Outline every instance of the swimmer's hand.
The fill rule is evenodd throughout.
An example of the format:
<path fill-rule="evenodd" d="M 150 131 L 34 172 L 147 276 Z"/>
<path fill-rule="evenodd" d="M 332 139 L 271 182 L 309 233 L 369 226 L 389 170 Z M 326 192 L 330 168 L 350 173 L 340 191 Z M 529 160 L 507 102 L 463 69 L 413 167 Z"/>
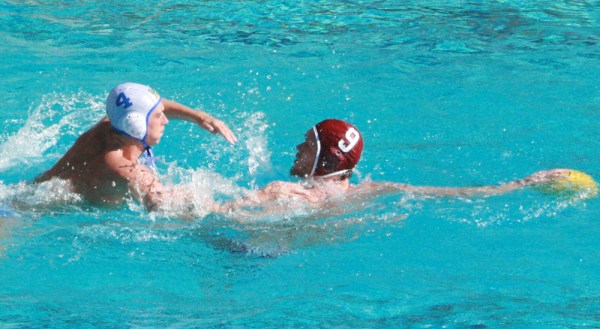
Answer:
<path fill-rule="evenodd" d="M 233 133 L 227 126 L 226 124 L 219 120 L 205 113 L 205 114 L 196 120 L 201 127 L 214 134 L 218 133 L 222 135 L 231 145 L 237 142 L 237 138 Z"/>
<path fill-rule="evenodd" d="M 523 185 L 535 185 L 544 183 L 552 181 L 563 178 L 569 178 L 569 173 L 573 170 L 565 169 L 554 169 L 552 170 L 539 171 L 521 180 L 520 183 Z"/>
<path fill-rule="evenodd" d="M 162 102 L 165 108 L 165 113 L 169 119 L 182 119 L 188 121 L 195 122 L 204 129 L 214 134 L 219 133 L 231 144 L 237 143 L 237 139 L 233 133 L 223 122 L 200 110 L 194 110 L 180 103 L 163 98 Z"/>

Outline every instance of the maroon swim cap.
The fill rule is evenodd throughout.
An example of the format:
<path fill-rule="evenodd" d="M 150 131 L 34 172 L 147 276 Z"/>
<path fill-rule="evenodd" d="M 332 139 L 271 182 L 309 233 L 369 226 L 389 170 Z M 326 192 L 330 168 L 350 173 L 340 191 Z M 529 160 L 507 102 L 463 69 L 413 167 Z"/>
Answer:
<path fill-rule="evenodd" d="M 356 127 L 344 121 L 335 119 L 327 119 L 315 125 L 313 129 L 317 140 L 318 148 L 316 159 L 311 176 L 322 176 L 340 174 L 347 172 L 354 168 L 360 159 L 363 148 L 363 139 Z"/>

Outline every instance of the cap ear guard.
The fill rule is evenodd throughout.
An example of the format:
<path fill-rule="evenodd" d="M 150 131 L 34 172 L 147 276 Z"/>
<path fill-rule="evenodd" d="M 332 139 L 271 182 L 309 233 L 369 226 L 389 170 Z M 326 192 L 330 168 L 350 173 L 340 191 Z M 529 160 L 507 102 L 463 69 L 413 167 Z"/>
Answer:
<path fill-rule="evenodd" d="M 335 150 L 331 150 L 331 147 L 328 152 L 323 152 L 322 155 L 318 161 L 318 163 L 319 163 L 317 172 L 321 173 L 335 171 L 340 163 L 341 163 L 336 155 L 331 153 L 332 151 L 335 152 Z"/>
<path fill-rule="evenodd" d="M 143 140 L 146 134 L 146 117 L 142 113 L 136 112 L 130 112 L 121 118 L 119 125 L 121 127 L 127 127 L 128 131 L 124 133 L 136 139 Z"/>
<path fill-rule="evenodd" d="M 340 163 L 345 161 L 346 159 L 346 157 L 342 151 L 338 148 L 333 146 L 330 146 L 329 149 L 331 155 L 332 155 L 339 160 Z"/>
<path fill-rule="evenodd" d="M 339 174 L 349 169 L 343 167 L 346 160 L 346 156 L 337 148 L 333 146 L 329 146 L 324 152 L 321 152 L 319 158 L 315 160 L 315 176 L 323 178 L 332 176 L 332 173 Z"/>

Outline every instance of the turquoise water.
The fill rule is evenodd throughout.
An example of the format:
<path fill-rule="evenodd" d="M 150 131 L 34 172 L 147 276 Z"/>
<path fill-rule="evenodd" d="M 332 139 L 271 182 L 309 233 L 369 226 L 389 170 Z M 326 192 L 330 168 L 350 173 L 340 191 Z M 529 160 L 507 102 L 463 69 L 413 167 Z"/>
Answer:
<path fill-rule="evenodd" d="M 539 170 L 568 167 L 580 170 L 600 179 L 598 110 L 600 106 L 600 3 L 596 1 L 405 1 L 158 1 L 151 3 L 129 0 L 116 2 L 66 1 L 0 1 L 0 93 L 5 103 L 0 109 L 0 324 L 4 327 L 85 327 L 314 328 L 600 328 L 599 199 L 571 200 L 527 190 L 490 198 L 426 199 L 397 194 L 350 207 L 345 214 L 311 214 L 296 208 L 285 216 L 260 218 L 243 225 L 201 210 L 206 198 L 228 199 L 274 180 L 287 180 L 297 145 L 310 125 L 331 116 L 352 121 L 365 136 L 365 151 L 353 181 L 386 180 L 422 185 L 461 186 L 490 184 L 520 178 Z M 51 166 L 81 134 L 103 116 L 103 101 L 111 87 L 126 80 L 149 84 L 165 97 L 202 109 L 227 122 L 241 140 L 235 147 L 185 122 L 172 122 L 156 152 L 163 181 L 194 186 L 199 209 L 192 221 L 178 219 L 178 214 L 149 214 L 133 202 L 119 210 L 87 206 L 60 185 L 31 186 L 27 182 Z"/>

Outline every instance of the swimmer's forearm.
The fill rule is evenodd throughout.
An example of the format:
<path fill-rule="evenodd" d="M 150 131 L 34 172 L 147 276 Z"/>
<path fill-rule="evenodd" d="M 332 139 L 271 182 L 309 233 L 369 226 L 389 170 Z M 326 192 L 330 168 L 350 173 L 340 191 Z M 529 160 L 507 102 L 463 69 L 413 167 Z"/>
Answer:
<path fill-rule="evenodd" d="M 180 119 L 192 122 L 196 122 L 202 128 L 214 134 L 220 134 L 231 144 L 237 143 L 237 139 L 235 135 L 223 122 L 200 110 L 194 110 L 182 104 L 165 99 L 163 99 L 163 104 L 165 108 L 165 113 L 169 119 Z"/>
<path fill-rule="evenodd" d="M 524 186 L 520 181 L 516 181 L 498 185 L 491 185 L 476 187 L 442 187 L 420 186 L 410 186 L 410 188 L 405 188 L 405 191 L 410 193 L 427 195 L 442 196 L 488 196 L 502 194 L 518 189 Z"/>
<path fill-rule="evenodd" d="M 184 120 L 192 122 L 203 122 L 207 120 L 212 117 L 206 113 L 201 111 L 192 109 L 180 103 L 163 98 L 163 104 L 165 108 L 165 113 L 169 119 L 177 119 Z"/>
<path fill-rule="evenodd" d="M 439 196 L 488 196 L 506 193 L 523 187 L 531 183 L 527 179 L 523 179 L 499 185 L 491 185 L 476 187 L 446 187 L 424 186 L 417 186 L 391 182 L 371 182 L 366 185 L 362 192 L 367 195 L 372 196 L 380 195 L 398 192 L 402 192 L 422 195 Z"/>

